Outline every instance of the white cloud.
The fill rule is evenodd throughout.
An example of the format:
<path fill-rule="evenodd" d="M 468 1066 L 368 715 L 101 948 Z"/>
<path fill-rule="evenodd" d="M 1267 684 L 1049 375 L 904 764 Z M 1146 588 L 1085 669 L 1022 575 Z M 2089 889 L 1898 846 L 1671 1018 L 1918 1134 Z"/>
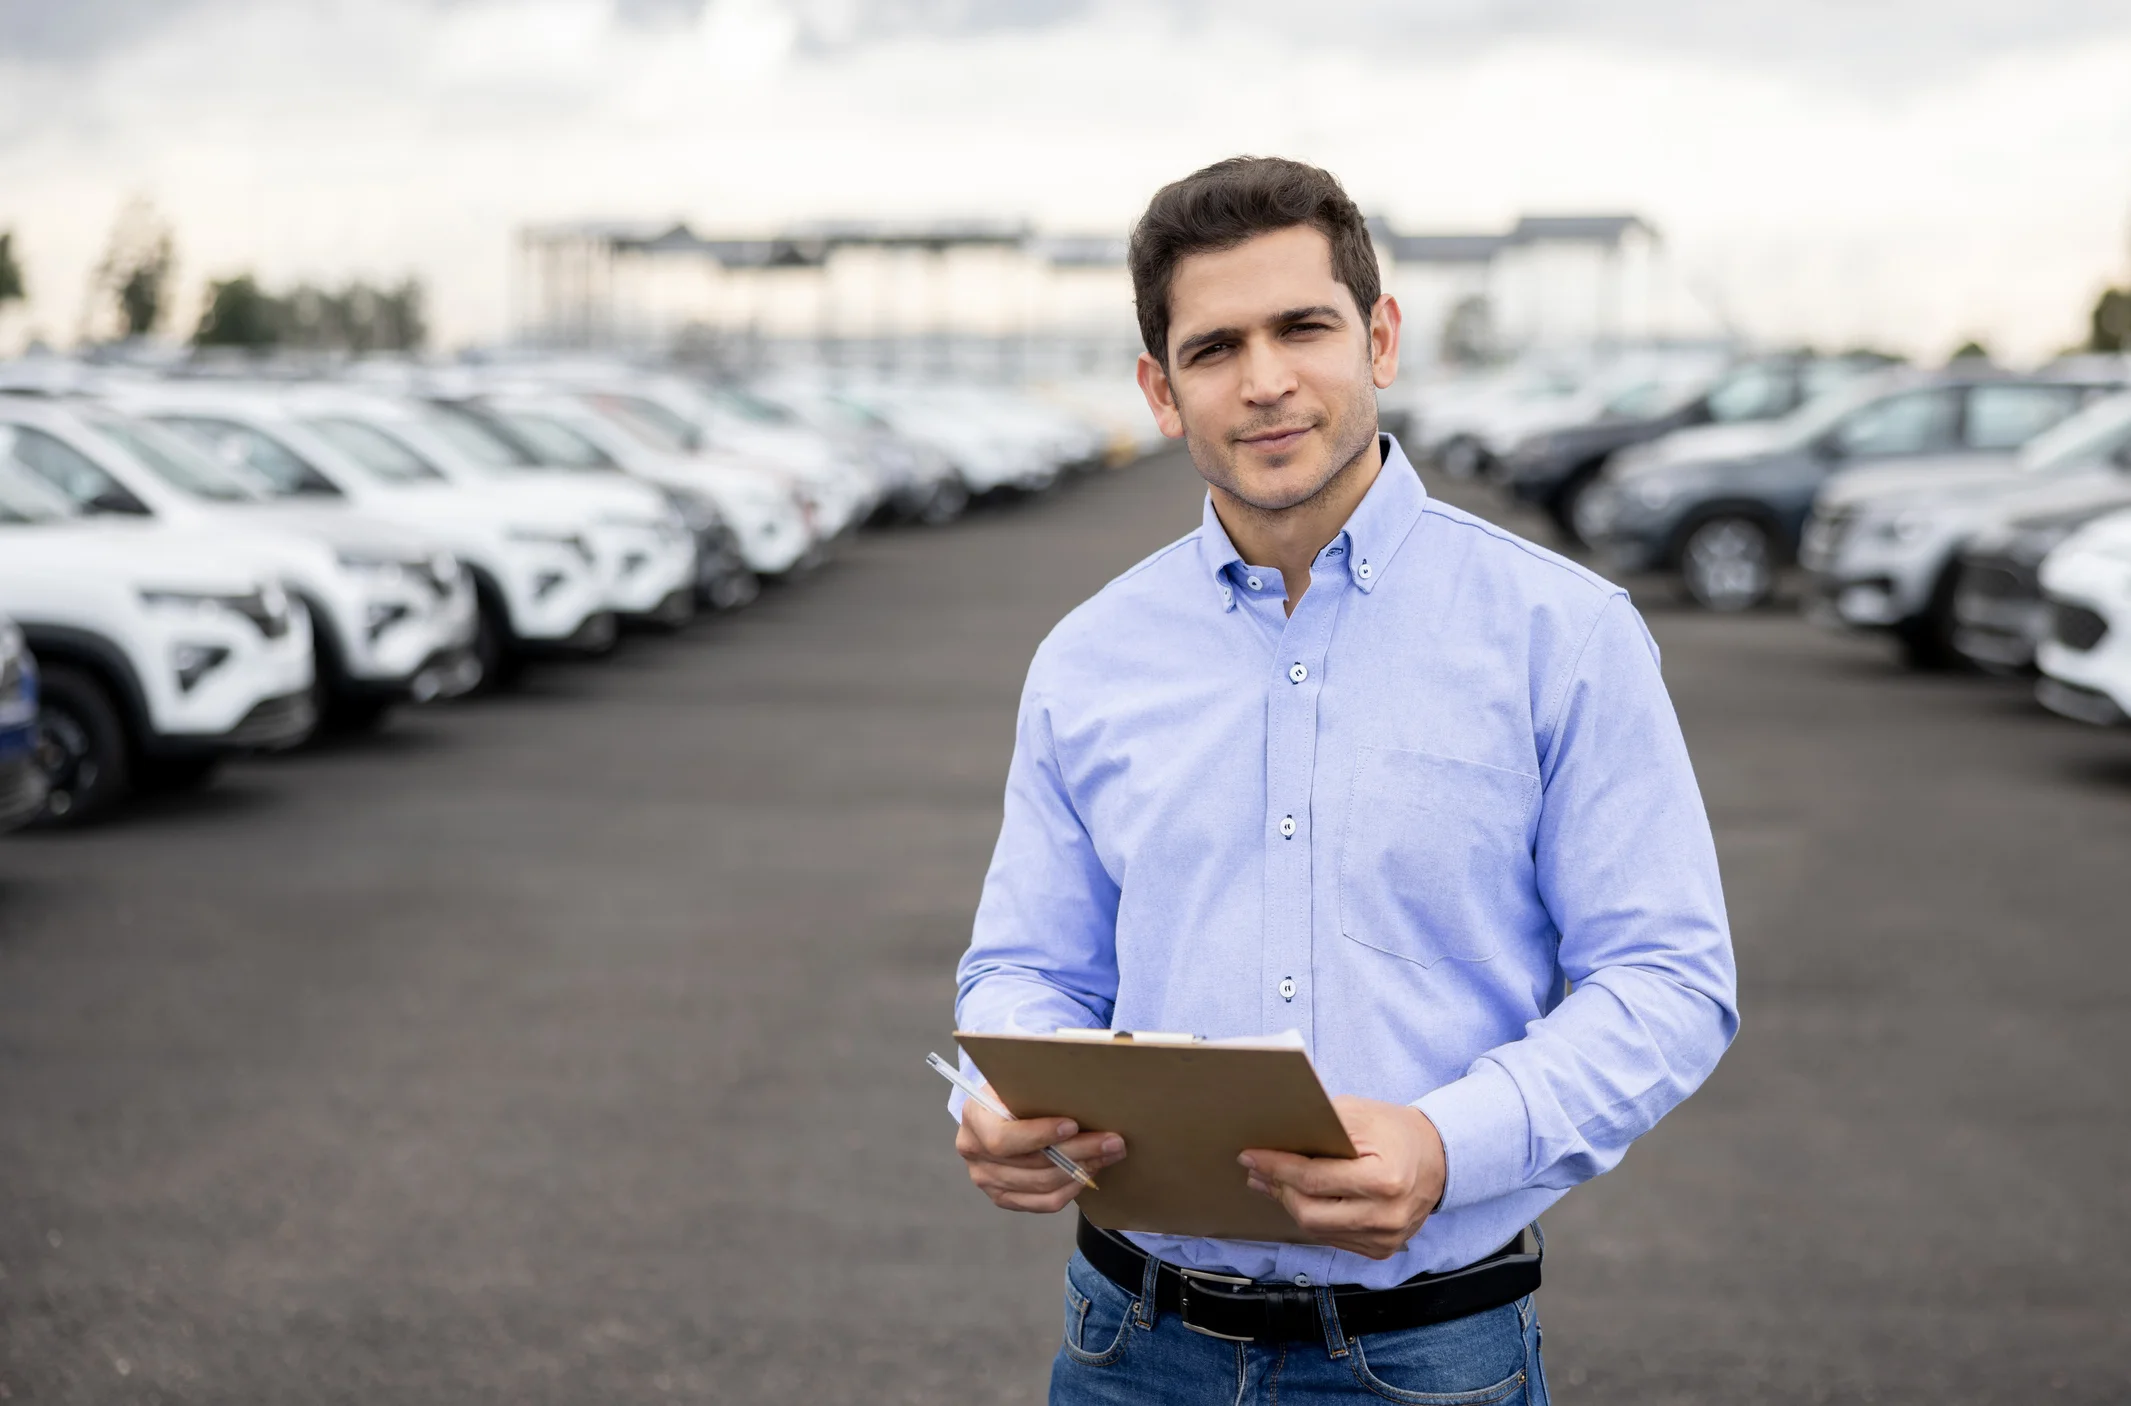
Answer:
<path fill-rule="evenodd" d="M 711 229 L 841 215 L 1029 217 L 1058 228 L 1120 227 L 1161 181 L 1234 151 L 1280 151 L 1331 165 L 1364 203 L 1411 227 L 1496 227 L 1523 210 L 1637 209 L 1659 223 L 1688 269 L 1755 332 L 1774 338 L 1882 341 L 1934 353 L 1973 331 L 2032 354 L 2071 338 L 2099 281 L 2125 277 L 2131 183 L 2131 24 L 2109 32 L 2078 4 L 2051 11 L 2084 26 L 2003 39 L 2003 7 L 1956 3 L 1936 32 L 1908 2 L 1843 21 L 1827 8 L 1724 7 L 1725 25 L 1666 0 L 1607 7 L 1557 0 L 1544 33 L 1520 33 L 1499 5 L 1435 5 L 1410 25 L 1368 0 L 1329 0 L 1308 43 L 1292 35 L 1294 8 L 1028 4 L 1005 25 L 976 23 L 971 6 L 844 7 L 757 0 L 640 8 L 652 21 L 621 26 L 599 0 L 372 0 L 320 5 L 207 4 L 91 61 L 0 57 L 0 225 L 17 227 L 36 305 L 0 328 L 8 340 L 31 324 L 70 337 L 108 223 L 129 193 L 151 193 L 177 225 L 187 294 L 207 277 L 252 267 L 269 280 L 422 274 L 446 339 L 490 337 L 503 330 L 510 231 L 531 219 L 682 216 Z M 1902 11 L 1940 61 L 1883 84 L 1854 74 Z M 1779 56 L 1808 46 L 1795 15 L 1817 16 L 1853 46 L 1845 66 L 1754 57 L 1753 35 Z M 1998 34 L 2000 56 L 1961 45 Z"/>

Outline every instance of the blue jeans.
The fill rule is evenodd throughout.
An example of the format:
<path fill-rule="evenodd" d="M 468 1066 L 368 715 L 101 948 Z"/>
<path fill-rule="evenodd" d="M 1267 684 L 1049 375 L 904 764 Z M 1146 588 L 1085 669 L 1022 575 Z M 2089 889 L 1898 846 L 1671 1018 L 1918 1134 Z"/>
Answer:
<path fill-rule="evenodd" d="M 1236 1343 L 1191 1332 L 1174 1313 L 1157 1316 L 1142 1310 L 1152 1292 L 1135 1295 L 1115 1285 L 1077 1252 L 1067 1266 L 1064 1335 L 1050 1381 L 1050 1406 L 1108 1406 L 1112 1403 L 1186 1403 L 1190 1406 L 1265 1406 L 1378 1399 L 1431 1406 L 1545 1406 L 1548 1400 L 1540 1358 L 1540 1330 L 1532 1298 L 1444 1323 L 1348 1338 L 1338 1329 L 1330 1292 L 1317 1294 L 1328 1324 L 1325 1342 Z"/>

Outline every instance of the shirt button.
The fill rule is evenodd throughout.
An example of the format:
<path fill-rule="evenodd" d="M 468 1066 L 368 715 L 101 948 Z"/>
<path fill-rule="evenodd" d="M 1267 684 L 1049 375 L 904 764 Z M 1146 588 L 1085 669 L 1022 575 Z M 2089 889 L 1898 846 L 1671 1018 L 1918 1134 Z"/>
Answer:
<path fill-rule="evenodd" d="M 1293 815 L 1283 817 L 1278 828 L 1284 838 L 1292 838 L 1296 832 L 1297 825 Z"/>
<path fill-rule="evenodd" d="M 1357 576 L 1364 581 L 1369 580 L 1373 574 L 1372 566 L 1366 561 L 1362 561 L 1356 569 Z"/>
<path fill-rule="evenodd" d="M 1262 583 L 1261 578 L 1254 575 L 1246 578 L 1246 583 L 1249 588 L 1253 590 L 1261 589 Z"/>
<path fill-rule="evenodd" d="M 1308 676 L 1308 669 L 1300 662 L 1295 662 L 1289 670 L 1288 675 L 1292 683 L 1299 684 L 1305 681 Z"/>
<path fill-rule="evenodd" d="M 1277 990 L 1284 1000 L 1292 1001 L 1296 992 L 1297 987 L 1293 977 L 1282 979 Z"/>
<path fill-rule="evenodd" d="M 1293 1283 L 1298 1286 L 1303 1287 L 1309 1287 L 1311 1283 L 1310 1277 L 1305 1273 L 1299 1273 L 1293 1276 Z"/>

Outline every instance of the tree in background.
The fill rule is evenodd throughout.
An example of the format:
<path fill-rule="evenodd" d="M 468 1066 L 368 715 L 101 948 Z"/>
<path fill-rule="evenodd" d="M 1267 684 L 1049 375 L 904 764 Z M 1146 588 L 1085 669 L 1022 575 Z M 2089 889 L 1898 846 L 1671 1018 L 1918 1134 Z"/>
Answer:
<path fill-rule="evenodd" d="M 259 351 L 278 345 L 283 335 L 284 310 L 278 301 L 263 291 L 250 273 L 209 283 L 201 318 L 192 340 L 198 346 L 233 347 Z"/>
<path fill-rule="evenodd" d="M 166 296 L 175 261 L 174 237 L 169 226 L 146 199 L 136 198 L 120 212 L 104 257 L 95 274 L 96 288 L 114 299 L 127 337 L 142 337 L 153 330 L 166 310 Z"/>
<path fill-rule="evenodd" d="M 394 287 L 380 289 L 358 279 L 337 292 L 302 283 L 284 295 L 269 294 L 250 274 L 210 283 L 202 318 L 193 338 L 195 345 L 359 354 L 381 351 L 419 350 L 427 338 L 421 285 L 410 277 Z"/>
<path fill-rule="evenodd" d="M 1987 362 L 1991 360 L 1991 354 L 1986 345 L 1979 339 L 1972 338 L 1965 341 L 1954 350 L 1949 358 L 1949 363 L 1969 361 L 1980 361 Z"/>
<path fill-rule="evenodd" d="M 2091 314 L 2088 350 L 2096 352 L 2131 352 L 2131 287 L 2106 289 L 2099 297 Z"/>
<path fill-rule="evenodd" d="M 0 230 L 0 312 L 4 312 L 9 303 L 26 301 L 26 285 L 20 264 L 14 253 L 12 246 L 13 230 Z"/>

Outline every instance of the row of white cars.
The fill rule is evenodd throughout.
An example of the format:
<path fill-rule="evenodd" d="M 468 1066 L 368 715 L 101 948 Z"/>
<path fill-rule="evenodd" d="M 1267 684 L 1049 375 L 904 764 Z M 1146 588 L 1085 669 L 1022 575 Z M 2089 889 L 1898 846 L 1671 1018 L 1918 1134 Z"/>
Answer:
<path fill-rule="evenodd" d="M 156 376 L 56 360 L 0 365 L 0 824 L 81 825 L 113 812 L 132 793 L 200 785 L 230 753 L 293 747 L 319 731 L 369 728 L 398 703 L 426 703 L 505 684 L 528 658 L 606 652 L 623 629 L 675 630 L 700 610 L 744 607 L 764 582 L 810 570 L 867 521 L 947 522 L 982 493 L 1043 490 L 1068 471 L 1131 459 L 1143 444 L 1067 388 L 1044 397 L 987 386 L 922 386 L 802 374 L 746 387 L 614 364 L 520 360 L 484 365 L 356 367 L 331 380 Z"/>

